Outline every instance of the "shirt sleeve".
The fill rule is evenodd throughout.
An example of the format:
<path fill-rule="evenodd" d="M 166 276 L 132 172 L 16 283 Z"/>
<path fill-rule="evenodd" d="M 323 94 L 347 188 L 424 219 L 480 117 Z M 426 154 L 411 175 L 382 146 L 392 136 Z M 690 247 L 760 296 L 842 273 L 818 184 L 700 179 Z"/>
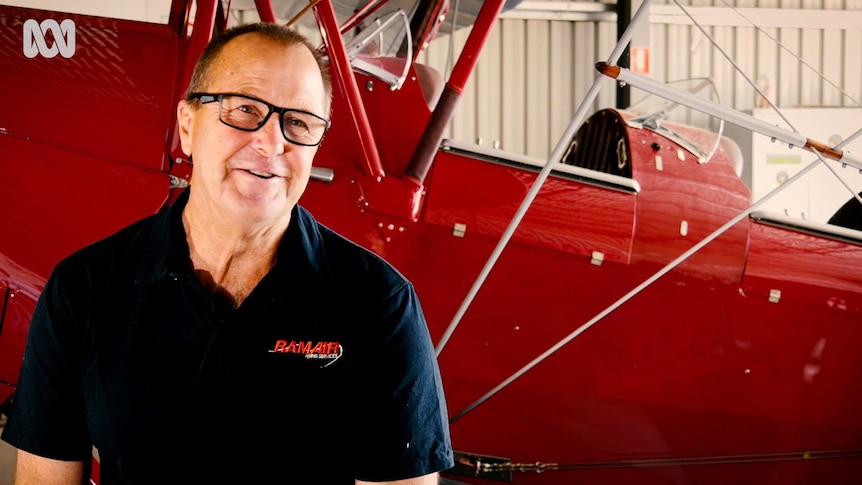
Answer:
<path fill-rule="evenodd" d="M 81 375 L 83 348 L 83 337 L 76 324 L 72 309 L 72 297 L 67 290 L 74 287 L 80 296 L 87 283 L 79 278 L 71 278 L 58 265 L 49 278 L 37 302 L 28 333 L 22 366 L 10 413 L 1 438 L 15 447 L 34 454 L 54 459 L 77 461 L 89 461 L 92 455 L 92 448 L 87 430 L 85 407 L 82 394 Z"/>
<path fill-rule="evenodd" d="M 448 422 L 448 415 L 440 373 L 429 333 L 418 298 L 409 282 L 392 294 L 384 303 L 383 315 L 379 322 L 370 322 L 377 342 L 369 341 L 369 345 L 376 348 L 368 364 L 367 376 L 359 376 L 367 392 L 359 393 L 364 405 L 357 407 L 366 415 L 358 417 L 360 446 L 356 464 L 358 480 L 385 481 L 416 477 L 447 469 L 454 464 Z"/>

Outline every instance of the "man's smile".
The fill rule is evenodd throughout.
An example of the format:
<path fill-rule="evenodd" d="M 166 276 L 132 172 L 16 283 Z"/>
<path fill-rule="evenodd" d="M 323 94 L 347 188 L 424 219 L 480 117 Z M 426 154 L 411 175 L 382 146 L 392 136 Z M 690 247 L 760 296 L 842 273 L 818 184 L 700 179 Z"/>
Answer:
<path fill-rule="evenodd" d="M 270 179 L 276 177 L 277 175 L 269 172 L 247 169 L 246 172 L 251 174 L 259 178 L 266 179 Z"/>

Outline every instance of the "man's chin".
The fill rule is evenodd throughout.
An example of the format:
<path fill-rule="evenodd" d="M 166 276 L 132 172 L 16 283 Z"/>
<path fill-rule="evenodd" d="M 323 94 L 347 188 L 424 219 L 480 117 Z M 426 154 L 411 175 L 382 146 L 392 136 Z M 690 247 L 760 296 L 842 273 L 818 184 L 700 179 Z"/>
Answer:
<path fill-rule="evenodd" d="M 249 224 L 256 224 L 275 223 L 280 220 L 289 216 L 294 204 L 289 204 L 284 197 L 276 199 L 263 199 L 259 198 L 245 199 L 236 209 L 235 213 L 240 221 Z"/>

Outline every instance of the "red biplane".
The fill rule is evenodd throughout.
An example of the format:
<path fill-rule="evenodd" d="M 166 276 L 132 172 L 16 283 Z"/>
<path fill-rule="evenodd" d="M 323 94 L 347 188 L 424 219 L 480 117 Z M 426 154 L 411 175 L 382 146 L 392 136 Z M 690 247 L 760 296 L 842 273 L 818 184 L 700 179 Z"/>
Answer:
<path fill-rule="evenodd" d="M 834 224 L 812 223 L 752 209 L 751 191 L 740 178 L 741 154 L 735 143 L 718 134 L 626 110 L 604 109 L 574 124 L 549 161 L 444 139 L 442 134 L 497 16 L 512 5 L 499 0 L 475 2 L 471 33 L 449 80 L 415 61 L 419 52 L 441 29 L 447 1 L 355 2 L 311 2 L 335 82 L 333 125 L 317 156 L 312 180 L 301 202 L 322 222 L 387 259 L 414 282 L 425 309 L 443 375 L 458 465 L 444 474 L 447 482 L 542 484 L 860 483 L 862 476 L 862 368 L 862 235 L 859 224 L 860 201 L 851 197 Z M 191 168 L 180 149 L 175 130 L 175 110 L 195 59 L 212 34 L 227 26 L 230 6 L 213 0 L 173 0 L 165 25 L 0 5 L 0 91 L 3 95 L 0 125 L 0 403 L 12 403 L 30 316 L 50 269 L 65 255 L 159 209 L 186 187 Z M 255 1 L 261 20 L 275 22 L 277 15 L 268 0 Z M 841 159 L 842 151 L 813 142 L 795 144 Z M 602 65 L 604 73 L 619 74 L 614 65 Z"/>

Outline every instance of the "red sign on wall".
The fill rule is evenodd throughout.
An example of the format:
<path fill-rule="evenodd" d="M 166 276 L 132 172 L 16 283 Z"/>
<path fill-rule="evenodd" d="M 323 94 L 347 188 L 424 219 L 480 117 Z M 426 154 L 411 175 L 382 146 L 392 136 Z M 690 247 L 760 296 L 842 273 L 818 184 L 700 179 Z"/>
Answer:
<path fill-rule="evenodd" d="M 650 57 L 649 47 L 638 47 L 632 46 L 630 50 L 630 57 L 631 71 L 638 74 L 649 76 L 650 72 Z"/>

